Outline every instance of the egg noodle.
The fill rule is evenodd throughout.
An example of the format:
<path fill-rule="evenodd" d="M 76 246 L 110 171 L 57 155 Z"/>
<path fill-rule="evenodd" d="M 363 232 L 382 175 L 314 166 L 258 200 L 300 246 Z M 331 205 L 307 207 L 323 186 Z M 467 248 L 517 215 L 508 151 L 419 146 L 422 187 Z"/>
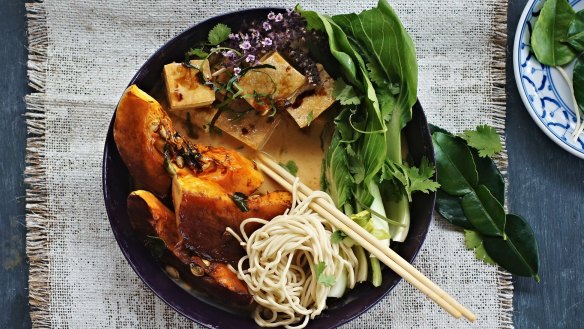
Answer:
<path fill-rule="evenodd" d="M 320 191 L 313 192 L 303 201 L 298 200 L 298 179 L 294 182 L 291 208 L 282 215 L 277 216 L 270 221 L 257 218 L 250 218 L 243 221 L 240 227 L 241 237 L 228 227 L 227 231 L 239 240 L 246 250 L 247 255 L 241 258 L 235 271 L 240 279 L 245 282 L 257 305 L 253 313 L 254 319 L 259 326 L 268 327 L 304 328 L 310 319 L 315 319 L 326 307 L 326 301 L 333 284 L 344 286 L 340 289 L 355 287 L 355 273 L 358 263 L 352 248 L 343 243 L 331 243 L 331 235 L 336 229 L 308 206 L 318 198 L 334 204 L 328 194 Z M 245 226 L 251 223 L 257 223 L 264 225 L 248 236 L 245 231 Z M 322 276 L 336 279 L 328 282 L 319 280 Z"/>

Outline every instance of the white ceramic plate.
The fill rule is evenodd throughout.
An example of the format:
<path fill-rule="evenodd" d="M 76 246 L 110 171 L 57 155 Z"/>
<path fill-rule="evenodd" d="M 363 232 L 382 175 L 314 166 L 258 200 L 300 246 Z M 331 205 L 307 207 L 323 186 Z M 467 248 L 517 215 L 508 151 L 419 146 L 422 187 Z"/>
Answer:
<path fill-rule="evenodd" d="M 572 103 L 569 86 L 556 69 L 543 65 L 537 61 L 531 51 L 530 40 L 532 28 L 538 17 L 544 1 L 540 0 L 530 0 L 526 6 L 521 17 L 517 29 L 513 49 L 513 63 L 515 79 L 522 99 L 530 115 L 546 135 L 564 149 L 580 158 L 584 158 L 584 134 L 580 135 L 578 139 L 574 139 L 572 135 L 577 123 L 575 109 Z M 573 0 L 569 2 L 576 11 L 584 9 L 584 1 L 578 0 Z M 566 68 L 566 72 L 571 80 L 573 63 Z"/>

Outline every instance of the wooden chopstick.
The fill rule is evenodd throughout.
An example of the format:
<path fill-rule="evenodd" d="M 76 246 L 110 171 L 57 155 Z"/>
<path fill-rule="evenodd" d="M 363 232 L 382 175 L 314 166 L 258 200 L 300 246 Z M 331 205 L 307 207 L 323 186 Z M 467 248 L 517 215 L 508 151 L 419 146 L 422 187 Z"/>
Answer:
<path fill-rule="evenodd" d="M 459 318 L 463 316 L 473 323 L 477 317 L 470 311 L 458 302 L 390 248 L 374 237 L 334 206 L 322 199 L 317 199 L 311 205 L 312 209 L 328 220 L 335 226 L 341 230 L 389 267 L 395 272 L 416 288 L 425 294 L 454 317 Z M 258 154 L 258 167 L 266 174 L 288 190 L 292 192 L 292 184 L 296 178 L 283 168 L 264 154 Z M 302 200 L 313 191 L 305 185 L 300 182 L 298 185 L 299 196 Z"/>

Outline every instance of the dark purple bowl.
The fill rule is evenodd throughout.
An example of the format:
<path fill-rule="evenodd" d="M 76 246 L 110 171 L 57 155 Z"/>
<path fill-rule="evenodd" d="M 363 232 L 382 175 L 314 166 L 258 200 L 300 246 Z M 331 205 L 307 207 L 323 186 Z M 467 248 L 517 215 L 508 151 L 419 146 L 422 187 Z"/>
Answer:
<path fill-rule="evenodd" d="M 160 263 L 154 258 L 143 244 L 143 240 L 135 235 L 130 225 L 127 213 L 126 199 L 130 192 L 130 178 L 126 167 L 120 157 L 113 138 L 113 120 L 112 118 L 105 143 L 103 163 L 103 189 L 106 209 L 114 235 L 123 253 L 130 265 L 147 286 L 167 304 L 186 317 L 202 325 L 212 328 L 259 328 L 249 316 L 230 312 L 212 305 L 203 299 L 190 294 L 168 277 Z M 276 8 L 260 8 L 240 11 L 218 16 L 195 25 L 166 43 L 141 67 L 129 84 L 136 84 L 143 90 L 150 93 L 160 82 L 162 69 L 165 64 L 174 61 L 181 62 L 184 58 L 184 53 L 198 41 L 206 39 L 208 31 L 218 23 L 225 23 L 236 31 L 244 20 L 262 19 L 271 11 L 283 11 Z M 385 296 L 402 279 L 392 271 L 386 268 L 383 273 L 383 284 L 376 288 L 369 284 L 360 284 L 341 299 L 332 301 L 326 311 L 320 316 L 309 323 L 308 328 L 334 328 L 351 320 L 365 312 Z M 411 208 L 411 229 L 405 242 L 392 247 L 407 261 L 412 262 L 423 244 L 431 221 L 435 198 L 435 193 L 429 194 L 416 193 L 413 197 Z M 434 163 L 434 155 L 430 132 L 421 106 L 418 101 L 413 108 L 413 118 L 404 129 L 410 154 L 417 164 L 424 155 Z"/>

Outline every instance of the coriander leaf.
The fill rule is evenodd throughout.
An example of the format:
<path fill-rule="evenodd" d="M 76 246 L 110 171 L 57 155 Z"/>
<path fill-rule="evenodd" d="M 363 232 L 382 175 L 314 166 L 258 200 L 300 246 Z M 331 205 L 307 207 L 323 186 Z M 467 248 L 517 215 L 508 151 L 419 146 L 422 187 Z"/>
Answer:
<path fill-rule="evenodd" d="M 295 176 L 297 176 L 298 169 L 297 165 L 294 160 L 290 160 L 286 163 L 285 164 L 280 162 L 279 165 L 285 169 L 291 174 Z"/>
<path fill-rule="evenodd" d="M 234 192 L 233 194 L 228 196 L 231 198 L 231 199 L 242 212 L 248 212 L 249 210 L 247 203 L 248 196 L 243 193 L 239 192 Z"/>
<path fill-rule="evenodd" d="M 566 37 L 569 29 L 574 17 L 575 12 L 567 0 L 546 0 L 535 23 L 531 37 L 531 43 L 532 49 L 538 61 L 543 64 L 551 66 L 561 66 L 570 62 L 575 58 L 576 54 L 569 45 L 562 42 Z"/>
<path fill-rule="evenodd" d="M 426 157 L 422 157 L 421 162 L 419 168 L 413 166 L 407 168 L 410 183 L 406 190 L 411 202 L 411 194 L 417 191 L 428 194 L 431 191 L 436 191 L 441 185 L 432 180 L 435 170 L 434 166 L 430 163 Z"/>
<path fill-rule="evenodd" d="M 314 119 L 314 115 L 313 111 L 310 111 L 307 116 L 307 118 L 306 116 L 307 126 L 311 126 L 310 125 Z"/>
<path fill-rule="evenodd" d="M 347 236 L 344 232 L 340 230 L 337 230 L 333 232 L 331 236 L 331 242 L 334 243 L 339 243 L 344 240 Z"/>
<path fill-rule="evenodd" d="M 333 91 L 333 97 L 337 100 L 343 105 L 359 105 L 361 102 L 352 85 L 347 85 L 342 79 L 338 79 L 334 82 Z"/>
<path fill-rule="evenodd" d="M 229 34 L 231 33 L 231 30 L 227 25 L 220 23 L 216 25 L 209 31 L 208 38 L 208 42 L 212 45 L 217 45 L 226 40 L 229 38 Z"/>
<path fill-rule="evenodd" d="M 203 49 L 199 48 L 192 48 L 185 54 L 189 57 L 190 57 L 194 56 L 200 58 L 205 58 L 209 56 L 209 53 L 205 52 Z"/>
<path fill-rule="evenodd" d="M 387 160 L 382 173 L 382 178 L 385 180 L 390 180 L 395 179 L 401 183 L 410 202 L 412 199 L 412 193 L 419 191 L 427 194 L 431 191 L 436 191 L 441 185 L 432 180 L 435 170 L 426 157 L 423 157 L 419 168 L 413 166 L 411 167 L 407 164 L 398 164 L 391 161 Z"/>
<path fill-rule="evenodd" d="M 498 153 L 502 151 L 502 146 L 499 135 L 494 128 L 487 125 L 478 125 L 475 130 L 466 130 L 462 133 L 461 137 L 466 140 L 469 146 L 477 149 L 481 157 L 491 157 Z"/>
<path fill-rule="evenodd" d="M 324 262 L 319 262 L 319 263 L 315 265 L 315 274 L 317 278 L 317 281 L 327 287 L 331 287 L 335 285 L 336 279 L 334 275 L 325 275 L 324 272 L 326 266 Z"/>
<path fill-rule="evenodd" d="M 483 239 L 481 235 L 477 232 L 470 230 L 464 230 L 465 246 L 466 244 L 467 249 L 475 251 L 475 257 L 480 260 L 484 261 L 486 263 L 490 264 L 494 264 L 494 262 L 488 254 L 487 254 L 483 244 Z"/>
<path fill-rule="evenodd" d="M 366 64 L 367 70 L 368 68 L 369 76 L 370 80 L 379 86 L 383 86 L 387 81 L 384 73 L 382 68 L 376 63 L 378 62 L 370 62 Z"/>

